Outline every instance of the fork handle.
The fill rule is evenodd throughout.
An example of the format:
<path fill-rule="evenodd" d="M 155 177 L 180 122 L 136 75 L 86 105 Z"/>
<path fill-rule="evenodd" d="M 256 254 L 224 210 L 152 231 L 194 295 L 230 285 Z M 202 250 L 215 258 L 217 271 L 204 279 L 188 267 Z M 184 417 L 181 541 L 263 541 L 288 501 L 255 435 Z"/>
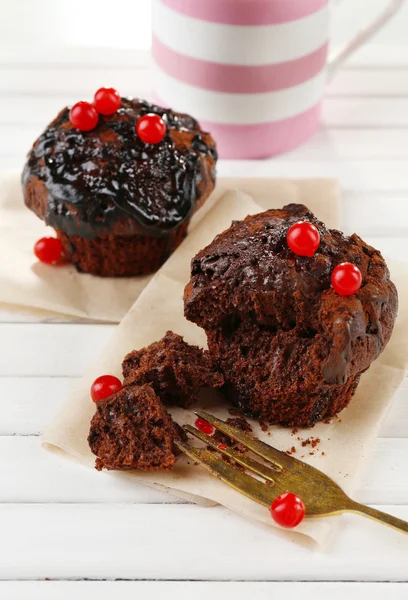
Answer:
<path fill-rule="evenodd" d="M 360 514 L 368 517 L 372 519 L 380 522 L 388 526 L 404 533 L 408 534 L 408 522 L 378 510 L 362 504 L 356 502 L 352 502 L 348 507 L 347 510 L 351 512 Z"/>

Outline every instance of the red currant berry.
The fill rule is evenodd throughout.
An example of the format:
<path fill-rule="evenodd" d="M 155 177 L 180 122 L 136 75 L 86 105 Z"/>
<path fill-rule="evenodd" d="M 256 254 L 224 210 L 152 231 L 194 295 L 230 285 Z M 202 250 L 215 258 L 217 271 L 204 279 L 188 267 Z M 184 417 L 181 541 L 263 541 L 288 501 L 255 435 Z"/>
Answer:
<path fill-rule="evenodd" d="M 351 263 L 345 262 L 336 266 L 333 271 L 331 277 L 331 283 L 334 289 L 339 295 L 344 296 L 353 295 L 360 289 L 362 282 L 362 275 L 358 267 Z"/>
<path fill-rule="evenodd" d="M 158 114 L 149 113 L 141 117 L 140 117 L 136 125 L 136 133 L 142 141 L 148 144 L 156 144 L 162 141 L 166 134 L 166 125 L 163 119 Z"/>
<path fill-rule="evenodd" d="M 95 128 L 98 122 L 98 114 L 94 106 L 88 102 L 80 101 L 71 108 L 69 118 L 72 125 L 78 129 L 82 131 L 89 131 Z"/>
<path fill-rule="evenodd" d="M 49 264 L 54 264 L 60 260 L 63 252 L 63 248 L 60 240 L 56 238 L 50 237 L 44 237 L 37 241 L 34 247 L 34 253 L 39 260 L 44 263 Z"/>
<path fill-rule="evenodd" d="M 111 375 L 103 375 L 94 380 L 90 391 L 93 402 L 97 402 L 103 400 L 109 397 L 122 389 L 122 384 L 120 380 L 116 377 Z"/>
<path fill-rule="evenodd" d="M 212 435 L 214 432 L 214 427 L 209 423 L 205 420 L 199 417 L 195 420 L 195 425 L 199 430 L 208 435 Z"/>
<path fill-rule="evenodd" d="M 299 497 L 292 493 L 288 492 L 277 497 L 273 502 L 271 508 L 271 515 L 275 522 L 281 526 L 287 528 L 293 528 L 300 524 L 305 515 L 305 506 L 303 502 Z"/>
<path fill-rule="evenodd" d="M 227 446 L 225 444 L 221 443 L 219 444 L 218 445 L 218 449 L 221 450 L 226 450 L 227 448 Z"/>
<path fill-rule="evenodd" d="M 290 249 L 297 255 L 302 256 L 313 257 L 320 244 L 320 236 L 319 232 L 315 226 L 308 222 L 298 222 L 291 226 L 287 234 L 287 242 Z"/>
<path fill-rule="evenodd" d="M 105 88 L 101 87 L 103 88 L 98 89 L 94 96 L 94 106 L 98 113 L 107 116 L 114 114 L 120 107 L 121 103 L 121 98 L 118 92 L 113 88 Z"/>

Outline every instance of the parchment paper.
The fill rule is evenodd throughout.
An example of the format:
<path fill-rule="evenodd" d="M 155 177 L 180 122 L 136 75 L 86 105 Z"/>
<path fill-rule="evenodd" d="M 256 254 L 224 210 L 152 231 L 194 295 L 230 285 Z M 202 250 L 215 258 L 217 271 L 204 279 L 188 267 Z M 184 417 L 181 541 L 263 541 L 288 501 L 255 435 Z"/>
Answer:
<path fill-rule="evenodd" d="M 196 252 L 212 240 L 215 234 L 229 226 L 232 220 L 262 211 L 262 207 L 245 194 L 232 191 L 222 197 L 151 281 L 118 327 L 114 336 L 94 365 L 82 380 L 62 411 L 42 438 L 46 448 L 60 450 L 90 466 L 95 462 L 87 444 L 89 423 L 95 409 L 89 395 L 89 388 L 94 378 L 103 373 L 113 373 L 121 378 L 121 362 L 126 353 L 159 339 L 169 328 L 185 337 L 188 342 L 205 346 L 205 335 L 197 326 L 184 319 L 182 297 L 185 284 L 188 280 L 190 260 Z M 355 488 L 359 470 L 378 432 L 381 422 L 389 407 L 394 392 L 403 378 L 408 356 L 408 304 L 406 280 L 407 273 L 400 269 L 392 269 L 392 275 L 400 293 L 401 305 L 397 324 L 391 341 L 386 350 L 363 377 L 351 405 L 329 424 L 322 423 L 309 430 L 300 430 L 293 436 L 290 429 L 271 427 L 269 433 L 261 431 L 257 423 L 252 423 L 255 434 L 261 439 L 283 450 L 296 446 L 297 456 L 323 470 L 351 494 Z M 140 482 L 164 487 L 173 493 L 198 501 L 206 500 L 221 504 L 252 520 L 260 522 L 269 527 L 277 527 L 271 519 L 268 510 L 246 498 L 206 472 L 202 467 L 189 464 L 185 457 L 181 457 L 173 471 L 168 473 L 101 473 L 100 477 L 110 477 L 114 487 L 116 478 L 127 477 L 133 478 L 136 484 Z M 292 533 L 284 533 L 299 542 L 305 541 L 304 535 L 318 543 L 324 543 L 342 517 L 307 519 Z M 201 406 L 225 419 L 228 415 L 227 405 L 217 406 L 221 399 L 213 392 L 201 400 Z M 193 423 L 195 418 L 193 410 L 173 409 L 172 414 L 179 423 Z M 318 448 L 302 447 L 297 436 L 306 439 L 311 436 L 322 439 Z"/>
<path fill-rule="evenodd" d="M 41 317 L 62 315 L 104 322 L 120 322 L 151 278 L 151 275 L 131 278 L 102 278 L 80 273 L 71 265 L 57 267 L 45 265 L 37 261 L 33 253 L 33 246 L 38 239 L 47 235 L 55 235 L 54 230 L 45 227 L 44 223 L 25 207 L 21 191 L 20 174 L 15 173 L 4 180 L 0 188 L 0 281 L 0 304 L 7 304 L 7 310 L 29 308 L 43 311 Z M 191 231 L 225 191 L 230 188 L 242 189 L 257 197 L 259 203 L 267 209 L 271 198 L 281 206 L 285 203 L 296 201 L 307 203 L 320 216 L 321 220 L 334 227 L 338 225 L 338 186 L 331 180 L 312 180 L 298 181 L 263 179 L 220 179 L 213 194 L 193 218 L 190 227 Z"/>

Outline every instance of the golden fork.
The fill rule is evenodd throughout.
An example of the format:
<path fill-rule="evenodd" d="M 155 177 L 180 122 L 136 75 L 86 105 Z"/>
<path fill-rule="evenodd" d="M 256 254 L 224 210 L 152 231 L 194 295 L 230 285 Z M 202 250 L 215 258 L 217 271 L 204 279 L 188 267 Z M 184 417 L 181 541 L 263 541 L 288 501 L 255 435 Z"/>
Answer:
<path fill-rule="evenodd" d="M 182 442 L 176 442 L 179 449 L 230 486 L 255 501 L 269 508 L 276 497 L 286 492 L 292 492 L 302 499 L 306 508 L 306 517 L 319 517 L 348 512 L 357 513 L 371 518 L 395 529 L 408 534 L 408 522 L 354 501 L 346 495 L 340 487 L 326 475 L 317 469 L 244 433 L 212 415 L 200 410 L 195 414 L 205 420 L 218 430 L 234 440 L 241 443 L 249 450 L 269 463 L 269 466 L 231 448 L 221 444 L 211 437 L 189 425 L 184 426 L 185 430 L 209 446 L 243 466 L 245 470 L 240 470 L 210 450 L 190 446 Z M 250 475 L 245 471 L 250 471 L 265 480 L 264 482 Z"/>

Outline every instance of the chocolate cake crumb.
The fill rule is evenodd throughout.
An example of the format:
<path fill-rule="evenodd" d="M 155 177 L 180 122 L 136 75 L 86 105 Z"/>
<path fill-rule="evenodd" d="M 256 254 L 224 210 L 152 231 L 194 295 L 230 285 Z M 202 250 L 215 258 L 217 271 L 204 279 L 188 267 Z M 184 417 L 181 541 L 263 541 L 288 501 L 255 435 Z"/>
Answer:
<path fill-rule="evenodd" d="M 292 429 L 291 435 L 293 435 L 293 436 L 297 434 L 298 432 L 298 428 L 293 428 L 295 429 Z"/>
<path fill-rule="evenodd" d="M 263 432 L 267 432 L 268 430 L 268 426 L 265 422 L 261 421 L 258 421 L 258 423 L 260 427 Z"/>
<path fill-rule="evenodd" d="M 165 405 L 175 405 L 186 408 L 198 400 L 200 391 L 202 387 L 217 388 L 222 386 L 224 382 L 223 375 L 219 372 L 208 351 L 189 344 L 180 336 L 169 330 L 161 340 L 141 349 L 130 352 L 125 358 L 122 365 L 125 386 L 135 384 L 142 385 L 149 382 Z"/>
<path fill-rule="evenodd" d="M 92 451 L 97 457 L 95 466 L 97 470 L 107 469 L 126 470 L 132 469 L 151 470 L 169 470 L 173 468 L 178 452 L 174 442 L 178 440 L 186 441 L 187 437 L 182 428 L 174 422 L 164 406 L 154 391 L 151 385 L 147 384 L 142 386 L 134 385 L 129 385 L 105 400 L 99 401 L 96 405 L 96 412 L 91 421 L 88 443 Z"/>
<path fill-rule="evenodd" d="M 230 438 L 230 437 L 218 430 L 216 430 L 212 438 L 219 444 L 225 444 L 226 446 L 239 452 L 242 454 L 248 451 L 247 447 L 240 443 Z M 235 417 L 233 418 L 227 418 L 225 422 L 230 425 L 247 434 L 251 434 L 253 430 L 251 426 L 244 417 Z"/>
<path fill-rule="evenodd" d="M 229 408 L 228 411 L 231 416 L 236 416 L 243 417 L 244 415 L 243 411 L 239 408 L 235 407 L 231 407 L 233 408 Z"/>
<path fill-rule="evenodd" d="M 311 437 L 302 441 L 302 447 L 307 447 L 305 446 L 311 445 L 312 448 L 315 448 L 320 442 L 321 441 L 320 438 L 317 438 Z"/>
<path fill-rule="evenodd" d="M 292 454 L 296 453 L 296 449 L 295 446 L 292 446 L 291 449 L 286 451 L 286 452 L 288 455 L 292 455 Z"/>
<path fill-rule="evenodd" d="M 252 426 L 248 423 L 244 417 L 238 417 L 234 418 L 227 418 L 226 423 L 238 429 L 243 432 L 250 433 L 252 433 Z"/>

